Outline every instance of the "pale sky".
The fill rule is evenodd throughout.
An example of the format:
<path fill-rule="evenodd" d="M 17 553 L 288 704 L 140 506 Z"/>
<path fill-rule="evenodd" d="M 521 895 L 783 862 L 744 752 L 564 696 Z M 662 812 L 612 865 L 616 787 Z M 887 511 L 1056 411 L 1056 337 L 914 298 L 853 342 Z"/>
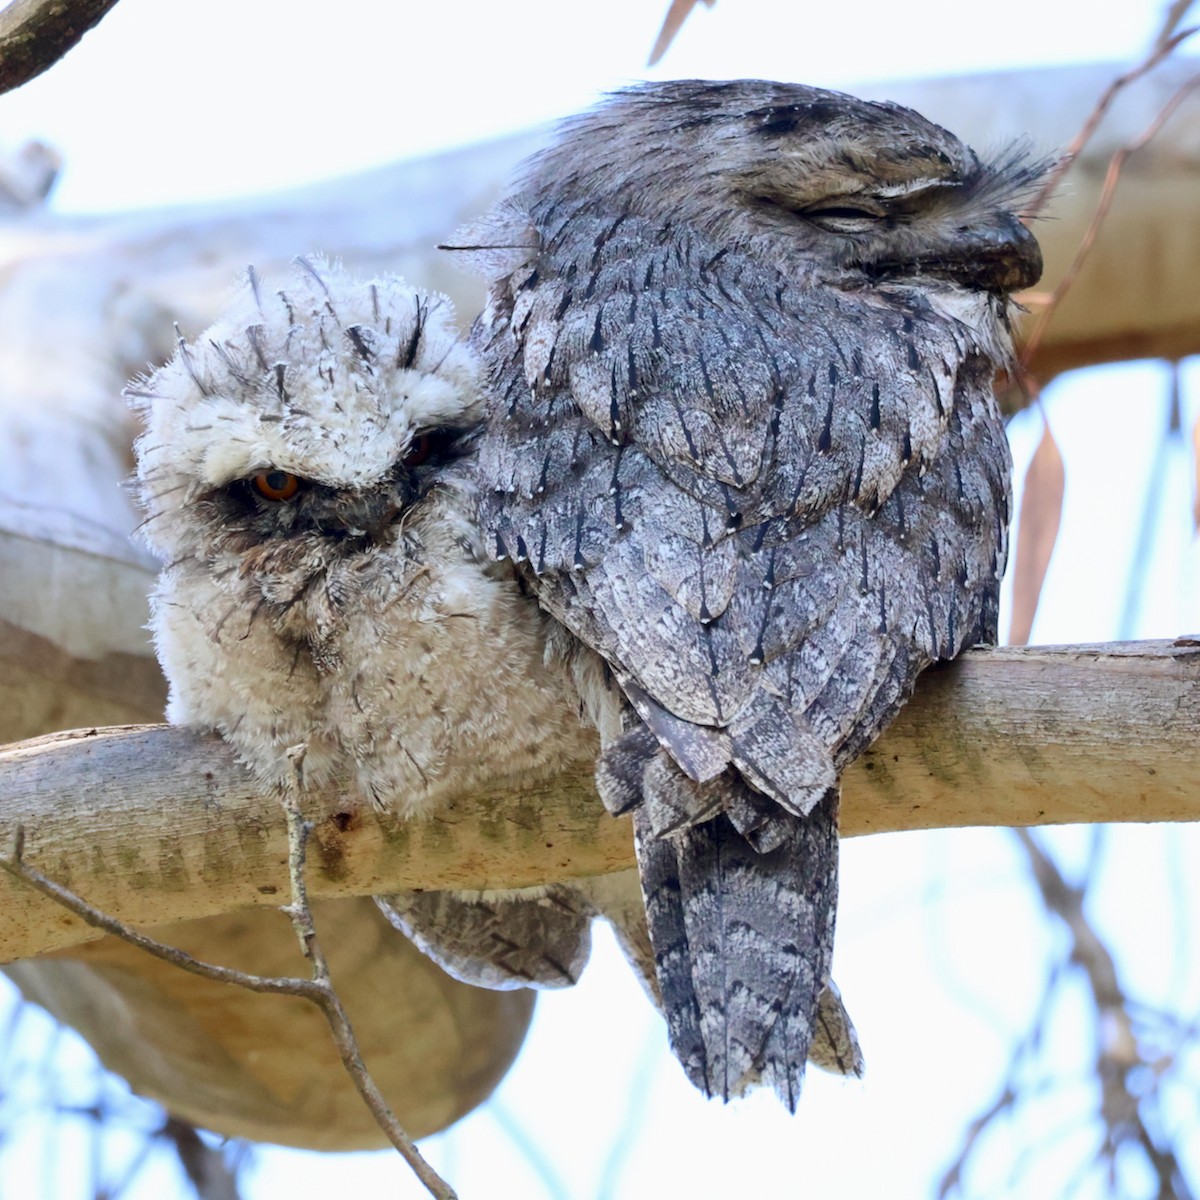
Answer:
<path fill-rule="evenodd" d="M 68 164 L 56 203 L 68 210 L 120 209 L 273 190 L 537 124 L 586 106 L 602 91 L 642 78 L 759 76 L 844 88 L 860 82 L 979 72 L 1029 65 L 1130 59 L 1150 43 L 1163 6 L 1155 0 L 1126 0 L 1100 11 L 1085 0 L 1008 0 L 1002 7 L 951 0 L 860 0 L 856 3 L 818 4 L 794 0 L 720 0 L 712 10 L 698 5 L 661 65 L 647 73 L 645 63 L 667 0 L 459 0 L 453 3 L 340 0 L 336 6 L 305 0 L 125 0 L 50 73 L 0 100 L 0 134 L 7 142 L 38 135 L 63 150 Z"/>

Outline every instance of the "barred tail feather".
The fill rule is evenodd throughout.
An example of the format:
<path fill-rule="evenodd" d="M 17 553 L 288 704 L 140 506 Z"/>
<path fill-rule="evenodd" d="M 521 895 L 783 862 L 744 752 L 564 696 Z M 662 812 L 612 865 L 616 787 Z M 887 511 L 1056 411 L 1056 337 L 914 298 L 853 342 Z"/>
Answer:
<path fill-rule="evenodd" d="M 811 1045 L 830 1041 L 830 1030 L 818 1029 L 819 1003 L 828 981 L 836 899 L 837 844 L 836 829 L 837 795 L 832 789 L 806 818 L 784 813 L 773 818 L 778 840 L 768 852 L 759 853 L 724 814 L 664 838 L 654 832 L 644 804 L 635 814 L 635 840 L 650 931 L 672 1046 L 690 1079 L 709 1095 L 730 1099 L 757 1083 L 772 1087 L 791 1111 L 795 1110 Z M 838 1002 L 826 1005 L 834 1020 L 843 1011 Z M 730 777 L 730 788 L 745 788 L 743 781 Z M 857 1060 L 840 1068 L 854 1072 Z"/>

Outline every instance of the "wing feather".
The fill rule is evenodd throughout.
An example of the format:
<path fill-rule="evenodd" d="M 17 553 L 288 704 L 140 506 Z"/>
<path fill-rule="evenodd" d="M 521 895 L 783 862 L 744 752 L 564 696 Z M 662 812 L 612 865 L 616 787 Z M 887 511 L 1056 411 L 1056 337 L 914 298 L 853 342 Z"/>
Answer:
<path fill-rule="evenodd" d="M 991 361 L 923 299 L 814 288 L 681 227 L 666 238 L 628 215 L 612 220 L 575 214 L 567 225 L 541 228 L 541 250 L 524 271 L 497 285 L 474 338 L 484 352 L 495 409 L 480 450 L 480 518 L 548 613 L 607 662 L 632 710 L 624 734 L 607 746 L 596 771 L 600 794 L 612 812 L 633 810 L 644 901 L 673 1047 L 697 1086 L 726 1098 L 761 1080 L 794 1108 L 809 1051 L 839 1071 L 862 1069 L 853 1029 L 829 981 L 837 872 L 836 772 L 869 744 L 908 696 L 919 671 L 992 627 L 1007 517 L 1007 454 L 991 398 Z"/>

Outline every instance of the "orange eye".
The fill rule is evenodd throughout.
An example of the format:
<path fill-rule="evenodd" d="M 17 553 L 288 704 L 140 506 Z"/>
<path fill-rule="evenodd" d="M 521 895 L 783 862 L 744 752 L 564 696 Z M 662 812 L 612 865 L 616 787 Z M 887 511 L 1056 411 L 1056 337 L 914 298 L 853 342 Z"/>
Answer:
<path fill-rule="evenodd" d="M 433 445 L 433 439 L 430 433 L 422 433 L 412 439 L 408 450 L 403 460 L 403 465 L 410 468 L 422 464 L 430 455 Z"/>
<path fill-rule="evenodd" d="M 278 502 L 289 500 L 299 491 L 301 482 L 299 477 L 281 470 L 275 469 L 261 472 L 251 478 L 251 483 L 256 492 L 265 499 Z"/>

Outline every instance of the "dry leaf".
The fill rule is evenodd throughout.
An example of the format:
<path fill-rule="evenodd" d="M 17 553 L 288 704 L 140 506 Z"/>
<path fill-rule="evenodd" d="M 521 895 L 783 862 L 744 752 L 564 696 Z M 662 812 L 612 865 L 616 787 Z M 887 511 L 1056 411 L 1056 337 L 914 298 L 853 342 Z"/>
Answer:
<path fill-rule="evenodd" d="M 652 67 L 660 61 L 688 16 L 699 0 L 672 0 L 662 26 L 652 49 L 647 66 Z M 716 0 L 702 0 L 708 7 L 712 7 Z"/>
<path fill-rule="evenodd" d="M 1049 565 L 1060 526 L 1065 485 L 1065 472 L 1062 456 L 1048 424 L 1044 422 L 1043 435 L 1026 473 L 1018 525 L 1016 556 L 1013 575 L 1013 608 L 1008 639 L 1009 644 L 1023 645 L 1028 642 L 1046 573 Z"/>
<path fill-rule="evenodd" d="M 1200 531 L 1200 416 L 1192 426 L 1191 437 L 1193 460 L 1193 517 L 1195 530 Z"/>

